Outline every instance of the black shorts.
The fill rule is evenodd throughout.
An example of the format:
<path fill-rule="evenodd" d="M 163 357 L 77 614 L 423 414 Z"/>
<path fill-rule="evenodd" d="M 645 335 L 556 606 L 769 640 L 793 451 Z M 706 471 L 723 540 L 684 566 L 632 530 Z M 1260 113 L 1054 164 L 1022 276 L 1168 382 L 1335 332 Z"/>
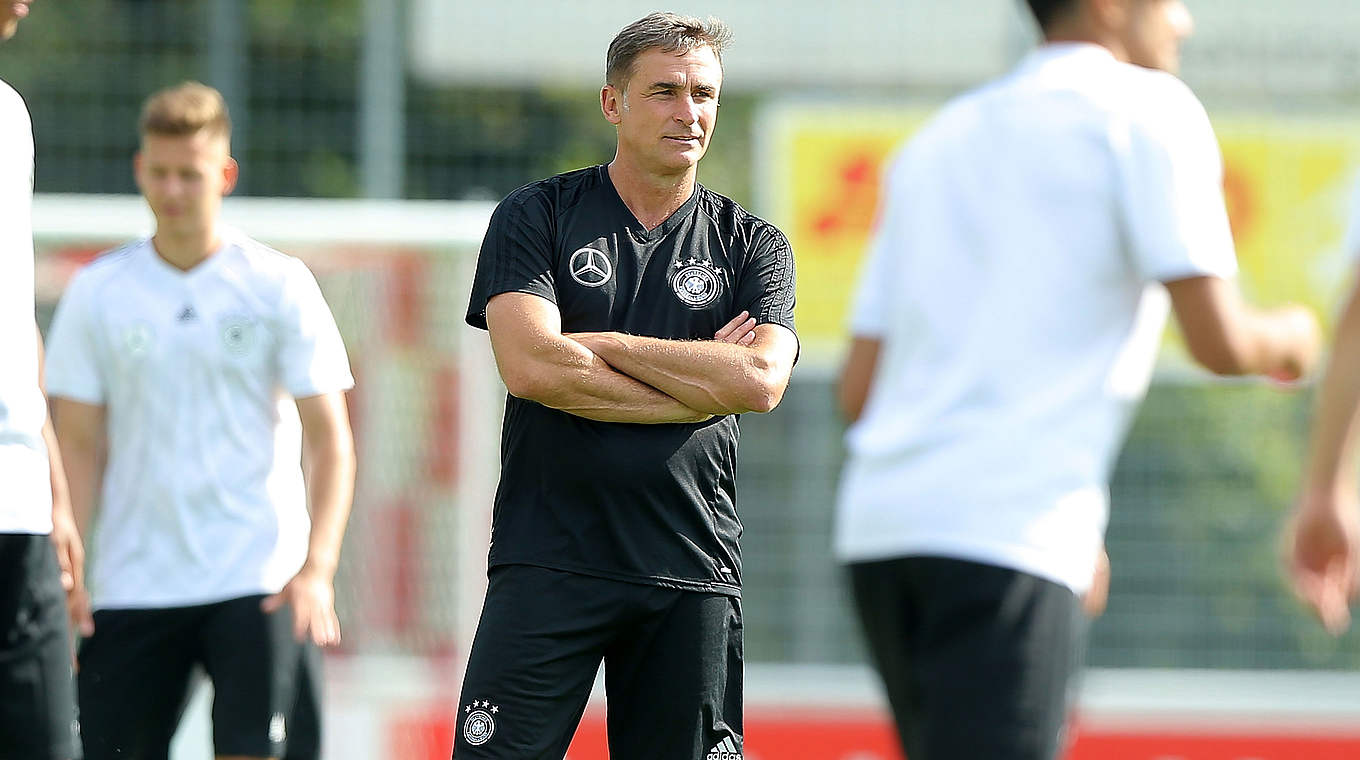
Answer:
<path fill-rule="evenodd" d="M 79 756 L 75 727 L 75 703 L 70 640 L 64 590 L 61 586 L 56 554 L 48 535 L 0 534 L 0 696 L 0 760 L 31 758 L 39 760 L 65 760 Z"/>
<path fill-rule="evenodd" d="M 320 721 L 318 679 L 319 655 L 313 645 L 300 643 L 292 635 L 292 610 L 286 607 L 268 615 L 259 608 L 263 597 L 256 595 L 211 604 L 169 608 L 99 610 L 94 613 L 95 633 L 80 644 L 78 682 L 81 728 L 86 760 L 167 759 L 170 742 L 188 700 L 195 667 L 202 667 L 214 685 L 212 714 L 214 754 L 313 760 L 319 756 Z"/>
<path fill-rule="evenodd" d="M 458 759 L 559 760 L 564 756 L 583 713 L 600 663 L 604 661 L 610 757 L 616 760 L 698 760 L 739 757 L 742 741 L 742 616 L 738 597 L 663 588 L 515 564 L 494 569 L 462 686 L 453 756 Z"/>
<path fill-rule="evenodd" d="M 1010 569 L 942 557 L 912 557 L 849 565 L 856 604 L 871 656 L 884 682 L 905 753 L 913 760 L 950 760 L 958 758 L 987 758 L 991 760 L 1052 760 L 1061 748 L 1070 688 L 1086 628 L 1077 597 L 1064 586 Z"/>

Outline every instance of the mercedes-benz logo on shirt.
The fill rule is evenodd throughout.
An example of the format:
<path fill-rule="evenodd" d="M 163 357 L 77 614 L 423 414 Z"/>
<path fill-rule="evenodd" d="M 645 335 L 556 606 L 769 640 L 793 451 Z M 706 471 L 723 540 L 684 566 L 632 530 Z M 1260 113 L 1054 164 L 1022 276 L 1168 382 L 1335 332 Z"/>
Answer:
<path fill-rule="evenodd" d="M 569 263 L 570 274 L 576 282 L 587 287 L 599 287 L 608 281 L 612 275 L 612 266 L 606 254 L 594 248 L 588 247 L 583 247 L 572 254 Z"/>

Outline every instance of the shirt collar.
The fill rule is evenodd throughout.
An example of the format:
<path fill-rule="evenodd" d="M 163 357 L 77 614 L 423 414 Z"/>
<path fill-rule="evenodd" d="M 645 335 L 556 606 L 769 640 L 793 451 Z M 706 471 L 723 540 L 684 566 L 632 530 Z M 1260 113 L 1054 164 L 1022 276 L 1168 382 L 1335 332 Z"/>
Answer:
<path fill-rule="evenodd" d="M 1064 42 L 1043 43 L 1023 58 L 1020 67 L 1026 69 L 1042 67 L 1055 63 L 1083 62 L 1095 65 L 1102 63 L 1113 63 L 1117 60 L 1109 49 L 1101 45 L 1088 42 Z"/>

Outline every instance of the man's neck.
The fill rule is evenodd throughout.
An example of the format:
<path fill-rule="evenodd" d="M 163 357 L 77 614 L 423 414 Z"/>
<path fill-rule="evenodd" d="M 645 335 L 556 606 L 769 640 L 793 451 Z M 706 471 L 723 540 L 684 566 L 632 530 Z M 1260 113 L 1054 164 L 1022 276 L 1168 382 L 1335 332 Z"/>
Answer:
<path fill-rule="evenodd" d="M 1093 24 L 1081 19 L 1074 19 L 1050 30 L 1045 36 L 1044 42 L 1048 44 L 1069 43 L 1083 43 L 1096 45 L 1105 48 L 1119 61 L 1128 62 L 1128 54 L 1124 46 L 1116 35 L 1100 30 Z"/>
<path fill-rule="evenodd" d="M 642 226 L 649 230 L 659 226 L 686 202 L 693 193 L 698 169 L 693 166 L 681 173 L 673 175 L 658 175 L 647 172 L 616 154 L 615 159 L 607 167 L 610 179 L 623 202 Z"/>
<path fill-rule="evenodd" d="M 162 259 L 172 266 L 183 271 L 189 271 L 213 255 L 220 246 L 220 240 L 216 229 L 210 228 L 203 231 L 180 235 L 174 235 L 158 230 L 152 239 L 154 250 Z"/>

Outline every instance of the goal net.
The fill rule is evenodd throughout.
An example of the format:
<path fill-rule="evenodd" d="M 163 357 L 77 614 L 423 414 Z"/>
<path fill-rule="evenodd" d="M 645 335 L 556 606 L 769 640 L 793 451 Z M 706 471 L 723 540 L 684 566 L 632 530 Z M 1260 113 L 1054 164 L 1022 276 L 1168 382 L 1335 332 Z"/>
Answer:
<path fill-rule="evenodd" d="M 359 464 L 354 507 L 335 584 L 344 642 L 327 657 L 327 739 L 331 748 L 346 747 L 337 757 L 433 756 L 423 747 L 391 747 L 405 705 L 431 709 L 456 703 L 461 657 L 475 628 L 484 586 L 491 497 L 494 492 L 502 395 L 485 337 L 462 323 L 478 248 L 492 205 L 483 203 L 330 201 L 228 198 L 223 222 L 306 262 L 316 275 L 344 337 L 357 385 L 349 397 Z M 153 220 L 138 196 L 47 196 L 35 198 L 34 215 L 40 324 L 44 329 L 70 275 L 100 252 L 151 232 Z M 210 756 L 192 719 L 177 740 L 177 759 Z M 419 731 L 405 738 L 420 743 Z"/>

